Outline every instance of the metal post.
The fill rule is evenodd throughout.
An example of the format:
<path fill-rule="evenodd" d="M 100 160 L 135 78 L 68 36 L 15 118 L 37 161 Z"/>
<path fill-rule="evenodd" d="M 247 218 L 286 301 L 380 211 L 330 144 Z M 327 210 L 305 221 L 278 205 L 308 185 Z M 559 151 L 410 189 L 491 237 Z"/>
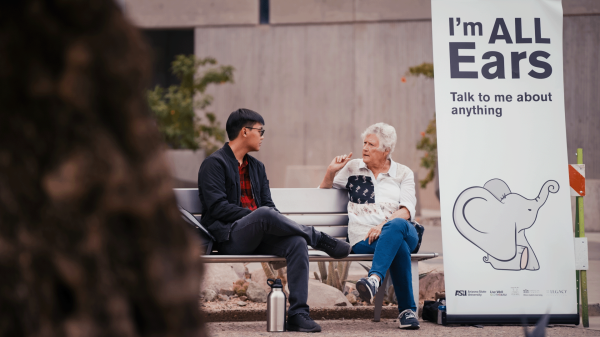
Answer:
<path fill-rule="evenodd" d="M 382 309 L 384 298 L 385 295 L 388 287 L 388 283 L 391 278 L 389 270 L 388 270 L 384 279 L 381 283 L 381 287 L 380 285 L 378 292 L 372 300 L 374 303 L 374 322 L 379 322 L 380 320 Z"/>
<path fill-rule="evenodd" d="M 580 314 L 580 271 L 576 269 L 576 285 L 577 305 L 577 312 L 579 316 Z M 579 212 L 577 207 L 576 205 L 575 216 L 575 236 L 576 238 L 580 237 L 579 228 Z"/>
<path fill-rule="evenodd" d="M 585 328 L 589 327 L 588 305 L 587 284 L 587 271 L 581 269 L 579 280 L 580 278 L 581 300 L 581 309 L 582 323 Z M 577 209 L 577 225 L 579 233 L 579 237 L 585 237 L 584 220 L 584 208 L 583 197 L 576 197 Z M 578 147 L 577 152 L 577 164 L 583 164 L 583 158 L 582 149 Z"/>

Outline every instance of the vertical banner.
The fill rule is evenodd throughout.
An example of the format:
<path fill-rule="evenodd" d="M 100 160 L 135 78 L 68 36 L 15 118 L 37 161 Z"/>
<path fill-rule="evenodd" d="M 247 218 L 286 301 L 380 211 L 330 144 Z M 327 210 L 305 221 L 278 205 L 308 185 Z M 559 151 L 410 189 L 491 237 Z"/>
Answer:
<path fill-rule="evenodd" d="M 562 35 L 562 5 L 560 0 L 432 0 L 432 21 L 435 79 L 435 90 L 444 264 L 448 323 L 521 323 L 523 316 L 533 320 L 546 313 L 551 313 L 551 322 L 578 324 L 573 239 L 564 107 Z"/>

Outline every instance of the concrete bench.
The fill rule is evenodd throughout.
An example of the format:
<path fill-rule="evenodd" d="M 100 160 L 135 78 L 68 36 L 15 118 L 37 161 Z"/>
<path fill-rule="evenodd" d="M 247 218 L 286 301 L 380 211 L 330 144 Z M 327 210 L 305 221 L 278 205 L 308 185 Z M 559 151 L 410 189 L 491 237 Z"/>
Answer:
<path fill-rule="evenodd" d="M 271 188 L 272 198 L 279 211 L 300 224 L 314 226 L 319 230 L 337 238 L 345 239 L 348 231 L 348 222 L 347 209 L 348 197 L 346 190 L 307 188 Z M 285 258 L 269 255 L 221 255 L 217 254 L 213 255 L 203 255 L 203 263 L 233 263 L 256 262 L 268 262 L 285 261 Z M 196 188 L 174 189 L 179 205 L 200 219 L 202 209 Z M 411 260 L 413 295 L 417 304 L 419 299 L 419 275 L 418 262 L 437 257 L 438 253 L 418 253 L 411 255 Z M 309 262 L 328 261 L 372 261 L 374 254 L 351 254 L 346 258 L 338 260 L 332 258 L 320 251 L 309 249 Z M 379 321 L 385 292 L 380 290 L 375 297 L 374 321 Z M 387 289 L 391 281 L 388 270 L 381 289 Z M 423 241 L 427 239 L 427 233 L 424 233 Z"/>

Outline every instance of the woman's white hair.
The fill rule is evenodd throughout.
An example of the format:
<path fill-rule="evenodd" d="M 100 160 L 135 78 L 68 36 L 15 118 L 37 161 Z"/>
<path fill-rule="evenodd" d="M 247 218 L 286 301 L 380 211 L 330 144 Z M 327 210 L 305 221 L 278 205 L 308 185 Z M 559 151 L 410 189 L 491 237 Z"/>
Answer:
<path fill-rule="evenodd" d="M 391 159 L 391 153 L 394 151 L 397 139 L 396 131 L 394 127 L 388 124 L 384 123 L 377 123 L 368 127 L 361 135 L 363 142 L 367 135 L 371 135 L 372 134 L 378 137 L 379 143 L 379 150 L 383 152 L 389 149 L 389 153 L 386 159 Z"/>

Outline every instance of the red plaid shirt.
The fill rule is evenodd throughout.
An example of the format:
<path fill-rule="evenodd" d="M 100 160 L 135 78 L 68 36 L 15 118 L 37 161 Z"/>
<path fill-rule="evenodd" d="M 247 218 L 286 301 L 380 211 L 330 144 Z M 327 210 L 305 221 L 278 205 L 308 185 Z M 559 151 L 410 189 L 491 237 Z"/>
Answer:
<path fill-rule="evenodd" d="M 251 183 L 249 175 L 248 163 L 247 156 L 245 156 L 242 164 L 238 166 L 240 178 L 241 196 L 241 201 L 242 207 L 249 209 L 252 211 L 256 210 L 257 206 L 253 197 Z"/>

